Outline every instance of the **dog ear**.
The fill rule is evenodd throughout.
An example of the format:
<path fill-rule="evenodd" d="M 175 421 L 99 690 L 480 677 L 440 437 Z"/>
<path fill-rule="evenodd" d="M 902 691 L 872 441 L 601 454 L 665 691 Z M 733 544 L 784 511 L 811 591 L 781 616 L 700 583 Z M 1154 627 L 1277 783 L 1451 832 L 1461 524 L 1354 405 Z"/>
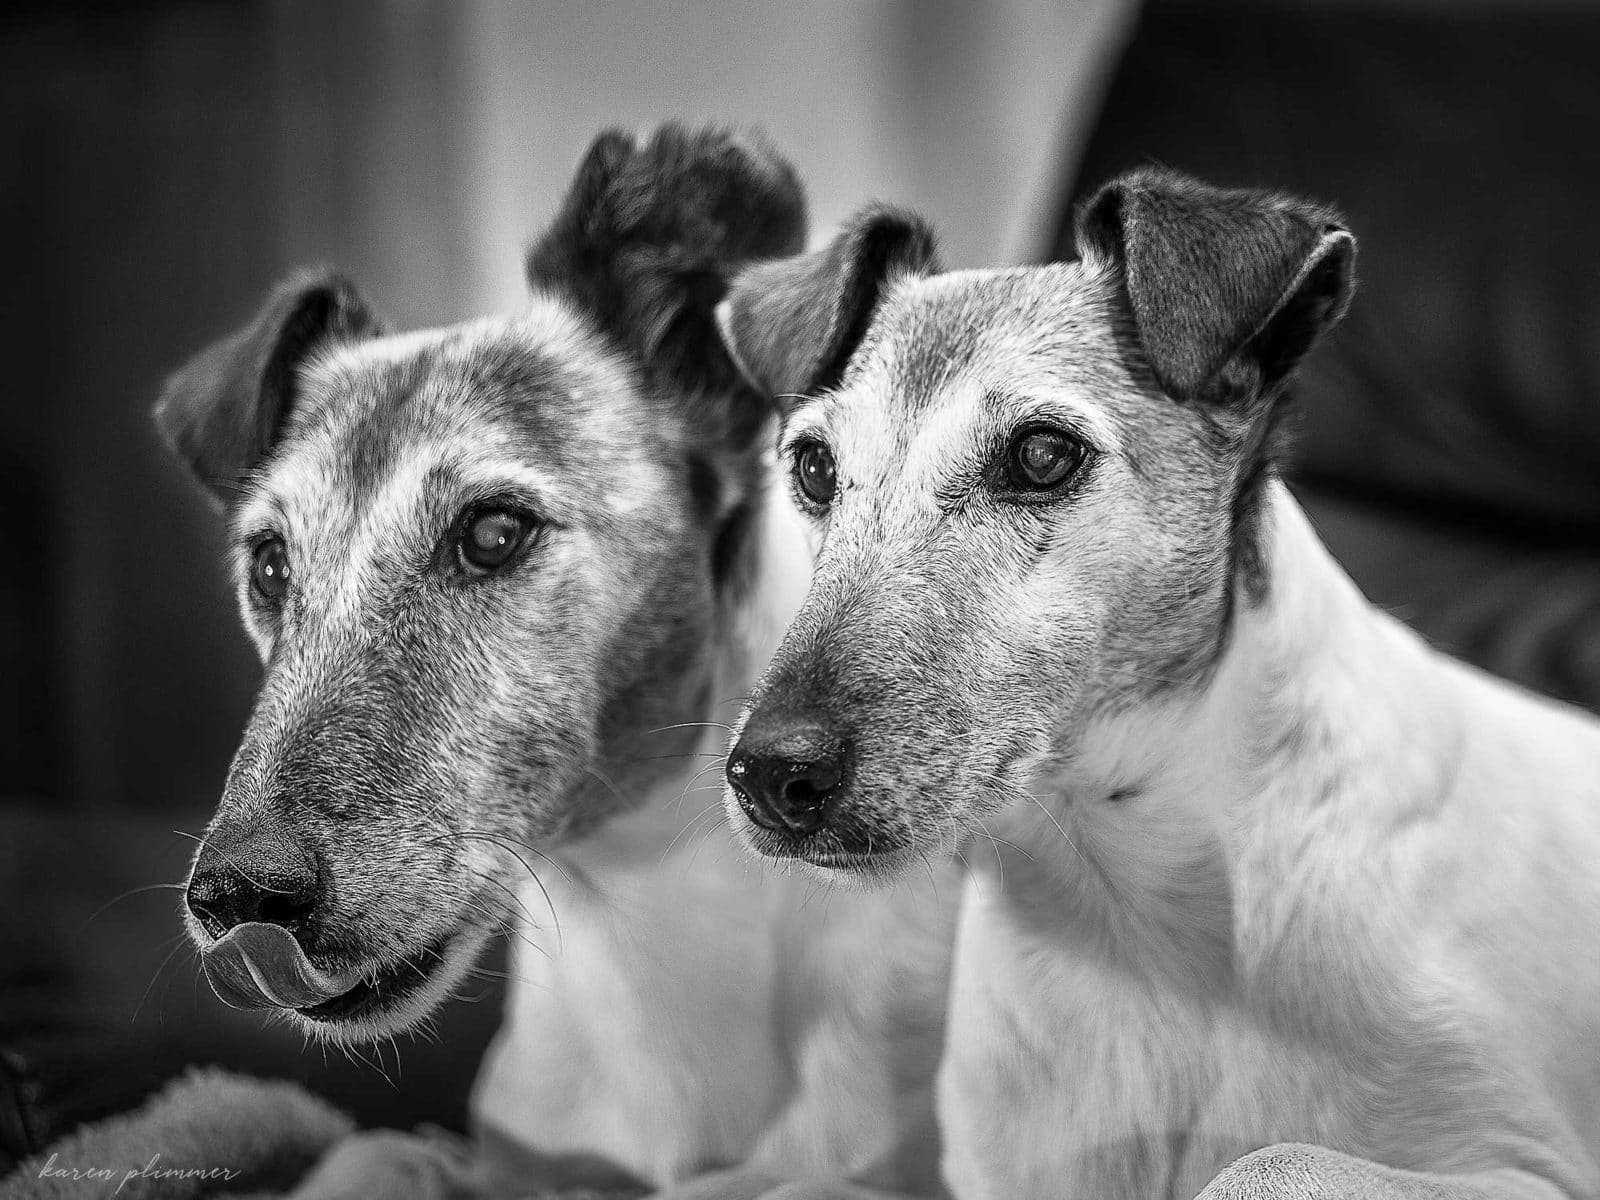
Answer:
<path fill-rule="evenodd" d="M 225 505 L 237 496 L 245 480 L 276 442 L 293 404 L 299 366 L 322 346 L 376 336 L 380 326 L 348 280 L 335 272 L 320 271 L 300 273 L 277 285 L 251 323 L 202 352 L 169 379 L 152 413 L 165 442 L 188 462 L 195 475 Z"/>
<path fill-rule="evenodd" d="M 730 353 L 752 383 L 786 409 L 793 398 L 837 385 L 852 354 L 856 350 L 889 283 L 899 275 L 936 273 L 939 269 L 936 240 L 930 227 L 915 214 L 875 205 L 853 216 L 827 247 L 806 255 L 754 265 L 737 275 L 718 313 L 719 326 Z"/>
<path fill-rule="evenodd" d="M 1087 264 L 1119 269 L 1145 355 L 1162 389 L 1179 401 L 1270 395 L 1284 383 L 1319 335 L 1345 315 L 1353 290 L 1354 240 L 1334 210 L 1304 200 L 1265 191 L 1218 189 L 1174 173 L 1150 170 L 1114 178 L 1087 201 L 1077 216 L 1076 235 L 1080 255 Z"/>
<path fill-rule="evenodd" d="M 600 135 L 590 147 L 553 222 L 527 253 L 526 272 L 531 287 L 563 293 L 638 358 L 656 383 L 690 394 L 744 392 L 743 381 L 717 335 L 714 312 L 734 271 L 750 261 L 798 253 L 805 240 L 806 213 L 803 189 L 792 167 L 758 135 L 665 124 L 644 144 L 615 129 Z M 737 423 L 753 430 L 765 421 L 766 407 L 756 400 Z"/>

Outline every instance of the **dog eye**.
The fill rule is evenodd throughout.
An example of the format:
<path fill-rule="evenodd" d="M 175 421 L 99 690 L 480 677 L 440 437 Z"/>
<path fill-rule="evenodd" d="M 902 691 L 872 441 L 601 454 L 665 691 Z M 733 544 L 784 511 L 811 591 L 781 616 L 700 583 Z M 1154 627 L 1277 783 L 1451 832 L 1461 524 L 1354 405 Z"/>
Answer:
<path fill-rule="evenodd" d="M 1068 480 L 1083 462 L 1086 452 L 1082 443 L 1066 432 L 1052 428 L 1034 428 L 1022 432 L 1012 442 L 1007 452 L 1005 465 L 1006 483 L 1016 492 L 1043 492 L 1053 490 Z"/>
<path fill-rule="evenodd" d="M 475 509 L 466 517 L 458 544 L 458 552 L 463 565 L 474 573 L 491 572 L 505 565 L 523 544 L 535 525 L 534 517 L 524 512 L 498 506 Z"/>
<path fill-rule="evenodd" d="M 269 600 L 275 601 L 280 599 L 287 593 L 290 571 L 290 564 L 285 544 L 280 538 L 272 537 L 258 543 L 253 552 L 251 577 L 252 585 L 259 594 Z"/>
<path fill-rule="evenodd" d="M 828 447 L 823 442 L 806 442 L 796 453 L 794 463 L 794 476 L 801 491 L 811 501 L 820 505 L 827 505 L 834 499 L 837 488 L 835 461 Z"/>

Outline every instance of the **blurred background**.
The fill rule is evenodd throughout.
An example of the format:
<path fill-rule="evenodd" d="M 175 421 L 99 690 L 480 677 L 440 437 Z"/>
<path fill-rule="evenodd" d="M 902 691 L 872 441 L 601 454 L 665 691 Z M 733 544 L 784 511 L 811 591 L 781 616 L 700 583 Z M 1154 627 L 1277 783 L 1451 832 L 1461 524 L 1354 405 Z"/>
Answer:
<path fill-rule="evenodd" d="M 0 192 L 11 266 L 0 275 L 0 329 L 7 367 L 0 420 L 0 1158 L 128 1104 L 187 1062 L 212 1060 L 308 1080 L 371 1122 L 459 1121 L 475 1055 L 498 1015 L 493 987 L 449 1012 L 443 1048 L 405 1048 L 400 1089 L 363 1065 L 329 1061 L 211 999 L 178 936 L 175 890 L 130 890 L 179 880 L 218 791 L 259 674 L 222 579 L 220 519 L 158 445 L 146 415 L 167 371 L 248 316 L 270 285 L 293 266 L 324 261 L 345 267 L 395 328 L 445 323 L 521 303 L 520 249 L 553 208 L 584 146 L 605 125 L 645 128 L 668 116 L 761 124 L 798 166 L 812 197 L 814 238 L 870 198 L 912 203 L 934 220 L 951 266 L 1068 256 L 1071 202 L 1115 170 L 1156 160 L 1232 184 L 1282 185 L 1340 203 L 1362 241 L 1363 291 L 1349 322 L 1318 355 L 1298 390 L 1304 435 L 1294 480 L 1322 532 L 1369 594 L 1443 645 L 1529 687 L 1600 706 L 1600 71 L 1600 19 L 1582 0 L 1043 0 L 617 4 L 340 0 L 49 5 L 14 1 L 0 20 Z"/>

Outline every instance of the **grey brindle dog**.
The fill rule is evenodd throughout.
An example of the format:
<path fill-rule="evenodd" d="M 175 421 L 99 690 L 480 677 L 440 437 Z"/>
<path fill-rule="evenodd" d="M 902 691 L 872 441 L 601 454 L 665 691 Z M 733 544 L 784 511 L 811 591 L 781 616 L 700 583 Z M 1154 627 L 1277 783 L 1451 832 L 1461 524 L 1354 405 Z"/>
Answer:
<path fill-rule="evenodd" d="M 642 735 L 706 706 L 712 633 L 741 569 L 739 503 L 753 489 L 764 410 L 708 350 L 707 282 L 745 257 L 795 249 L 804 221 L 791 177 L 740 179 L 696 210 L 702 151 L 669 134 L 643 152 L 617 137 L 596 144 L 558 219 L 528 255 L 536 298 L 528 315 L 389 337 L 350 283 L 331 272 L 295 276 L 279 287 L 248 326 L 172 378 L 155 414 L 164 435 L 228 508 L 241 613 L 267 668 L 259 696 L 188 884 L 189 922 L 209 977 L 227 1001 L 294 1012 L 315 1034 L 378 1035 L 407 1025 L 453 986 L 506 906 L 518 843 L 556 843 L 606 819 L 658 766 L 639 757 L 689 749 L 696 730 Z M 232 955 L 220 944 L 249 933 Z M 585 772 L 606 763 L 608 782 Z"/>
<path fill-rule="evenodd" d="M 277 289 L 253 321 L 176 374 L 156 410 L 160 429 L 227 511 L 240 609 L 266 668 L 259 696 L 187 885 L 187 925 L 213 987 L 229 1003 L 284 1015 L 317 1037 L 361 1041 L 415 1027 L 460 982 L 491 932 L 513 922 L 521 935 L 507 1020 L 473 1104 L 495 1171 L 526 1187 L 605 1183 L 662 1187 L 722 1167 L 696 1194 L 751 1197 L 794 1176 L 835 1175 L 906 1187 L 932 1176 L 932 1097 L 955 905 L 909 897 L 807 909 L 799 881 L 764 882 L 730 846 L 706 848 L 720 805 L 692 798 L 696 768 L 720 764 L 726 726 L 803 593 L 810 561 L 788 505 L 765 503 L 774 413 L 722 350 L 712 312 L 735 268 L 802 248 L 805 204 L 791 168 L 757 140 L 668 125 L 646 142 L 606 133 L 590 149 L 559 212 L 526 259 L 533 298 L 524 315 L 388 336 L 350 283 L 332 272 L 297 275 Z M 390 1137 L 344 1157 L 308 1194 L 368 1194 L 386 1158 L 421 1179 L 433 1150 Z M 470 1183 L 448 1162 L 436 1172 L 449 1188 Z"/>
<path fill-rule="evenodd" d="M 1022 269 L 939 273 L 926 227 L 902 213 L 867 212 L 823 252 L 751 268 L 720 310 L 725 335 L 752 380 L 792 402 L 782 449 L 821 544 L 812 591 L 752 700 L 727 767 L 729 816 L 755 850 L 837 880 L 892 879 L 979 831 L 963 904 L 939 1097 L 947 1182 L 960 1199 L 1059 1197 L 1597 1197 L 1600 1186 L 1600 722 L 1449 661 L 1364 600 L 1323 549 L 1276 473 L 1286 391 L 1296 365 L 1351 301 L 1355 241 L 1332 210 L 1278 193 L 1224 190 L 1151 170 L 1113 180 L 1078 215 L 1079 261 Z"/>

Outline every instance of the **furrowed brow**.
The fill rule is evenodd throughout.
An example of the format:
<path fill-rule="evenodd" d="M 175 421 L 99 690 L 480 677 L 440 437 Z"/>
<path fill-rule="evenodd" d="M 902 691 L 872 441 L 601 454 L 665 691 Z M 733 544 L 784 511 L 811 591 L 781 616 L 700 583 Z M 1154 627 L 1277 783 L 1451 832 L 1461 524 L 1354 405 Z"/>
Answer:
<path fill-rule="evenodd" d="M 267 534 L 281 531 L 287 523 L 287 515 L 279 499 L 275 494 L 256 489 L 240 508 L 230 523 L 231 540 L 240 547 L 248 547 Z"/>
<path fill-rule="evenodd" d="M 561 490 L 547 473 L 515 459 L 473 461 L 448 473 L 454 492 L 480 502 L 504 496 L 519 497 L 531 505 L 541 517 L 559 523 L 569 518 L 572 505 L 563 503 Z"/>
<path fill-rule="evenodd" d="M 1054 388 L 1048 396 L 1029 392 L 992 389 L 985 393 L 984 402 L 1000 427 L 1010 429 L 1032 422 L 1058 425 L 1087 444 L 1105 453 L 1118 453 L 1122 447 L 1122 439 L 1116 422 L 1102 410 Z"/>
<path fill-rule="evenodd" d="M 779 446 L 780 454 L 789 454 L 800 441 L 826 436 L 827 430 L 826 416 L 820 403 L 812 402 L 806 410 L 796 415 L 792 413 L 785 425 Z"/>

